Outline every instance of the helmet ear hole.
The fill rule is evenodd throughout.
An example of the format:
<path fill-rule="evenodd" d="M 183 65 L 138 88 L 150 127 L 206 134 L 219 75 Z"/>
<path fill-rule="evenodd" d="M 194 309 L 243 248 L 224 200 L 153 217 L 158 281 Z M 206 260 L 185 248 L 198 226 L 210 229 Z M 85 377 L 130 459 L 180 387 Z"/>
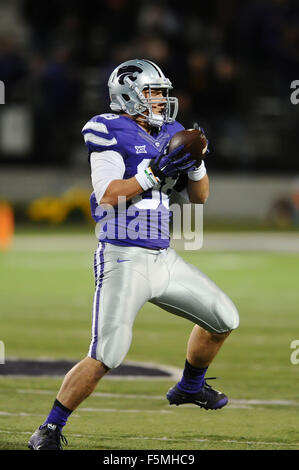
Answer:
<path fill-rule="evenodd" d="M 122 98 L 126 101 L 128 101 L 126 102 L 130 101 L 130 97 L 126 94 L 122 94 Z"/>

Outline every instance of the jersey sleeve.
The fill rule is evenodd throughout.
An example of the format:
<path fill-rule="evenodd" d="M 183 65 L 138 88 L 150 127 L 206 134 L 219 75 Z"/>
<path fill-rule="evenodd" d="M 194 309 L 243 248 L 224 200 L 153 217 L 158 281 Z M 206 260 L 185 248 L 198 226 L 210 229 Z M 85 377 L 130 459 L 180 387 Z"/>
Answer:
<path fill-rule="evenodd" d="M 92 152 L 100 152 L 109 150 L 116 151 L 121 153 L 120 143 L 117 137 L 117 133 L 113 127 L 112 120 L 106 119 L 100 115 L 98 115 L 89 120 L 85 125 L 82 130 L 83 137 L 88 150 L 89 158 Z"/>

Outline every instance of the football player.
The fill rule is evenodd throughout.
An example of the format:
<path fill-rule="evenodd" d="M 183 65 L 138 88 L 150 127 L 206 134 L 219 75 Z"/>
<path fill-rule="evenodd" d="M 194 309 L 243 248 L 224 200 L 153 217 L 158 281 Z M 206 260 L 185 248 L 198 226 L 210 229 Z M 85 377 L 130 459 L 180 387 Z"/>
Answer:
<path fill-rule="evenodd" d="M 191 203 L 202 204 L 206 201 L 209 191 L 209 181 L 204 162 L 198 165 L 181 146 L 169 153 L 168 145 L 172 136 L 184 127 L 175 120 L 178 109 L 177 99 L 168 95 L 172 86 L 159 67 L 150 60 L 135 60 L 124 62 L 111 73 L 108 83 L 113 114 L 103 114 L 95 116 L 86 123 L 82 131 L 88 152 L 91 169 L 91 177 L 94 191 L 91 196 L 91 208 L 94 219 L 99 223 L 99 242 L 94 259 L 95 289 L 93 308 L 92 337 L 88 355 L 67 373 L 51 410 L 45 421 L 31 437 L 28 444 L 30 449 L 61 449 L 65 439 L 62 434 L 62 429 L 71 413 L 92 393 L 100 379 L 111 369 L 119 366 L 125 358 L 131 343 L 134 320 L 141 307 L 148 301 L 171 313 L 189 319 L 194 325 L 188 341 L 186 358 L 181 380 L 168 391 L 166 397 L 170 404 L 181 405 L 187 403 L 193 403 L 208 410 L 222 408 L 229 400 L 225 394 L 213 389 L 205 380 L 206 371 L 226 338 L 239 325 L 238 312 L 231 300 L 205 275 L 196 267 L 183 260 L 169 245 L 169 197 L 173 189 L 183 182 Z"/>

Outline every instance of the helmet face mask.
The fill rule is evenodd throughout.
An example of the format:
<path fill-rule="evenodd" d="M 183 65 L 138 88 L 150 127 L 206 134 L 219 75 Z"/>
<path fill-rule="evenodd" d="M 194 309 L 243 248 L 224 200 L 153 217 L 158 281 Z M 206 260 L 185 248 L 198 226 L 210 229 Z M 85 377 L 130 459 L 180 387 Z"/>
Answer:
<path fill-rule="evenodd" d="M 109 79 L 108 84 L 111 102 L 109 107 L 114 111 L 122 111 L 132 116 L 139 115 L 152 126 L 157 127 L 161 127 L 163 123 L 170 123 L 174 121 L 176 117 L 178 109 L 178 100 L 174 97 L 169 97 L 169 90 L 173 89 L 170 80 L 166 78 L 160 68 L 151 61 L 134 59 L 121 64 L 113 71 Z M 154 113 L 152 108 L 159 104 L 161 105 L 158 114 Z M 155 96 L 154 90 L 160 90 L 159 96 Z M 149 90 L 145 97 L 144 90 Z"/>

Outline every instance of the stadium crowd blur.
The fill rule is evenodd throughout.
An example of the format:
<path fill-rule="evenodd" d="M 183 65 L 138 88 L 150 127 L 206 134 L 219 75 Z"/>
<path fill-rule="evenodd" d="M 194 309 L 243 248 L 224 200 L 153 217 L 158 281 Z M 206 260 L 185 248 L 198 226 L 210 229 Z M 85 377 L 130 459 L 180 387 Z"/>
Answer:
<path fill-rule="evenodd" d="M 299 107 L 290 102 L 290 83 L 299 77 L 299 12 L 297 0 L 219 0 L 199 1 L 195 4 L 180 1 L 98 0 L 54 0 L 43 2 L 32 0 L 2 0 L 0 8 L 0 78 L 5 84 L 5 105 L 0 108 L 1 113 L 13 106 L 17 112 L 26 110 L 23 119 L 31 122 L 27 129 L 32 138 L 22 158 L 7 147 L 1 150 L 1 164 L 22 163 L 37 165 L 77 165 L 86 157 L 80 129 L 91 116 L 105 112 L 110 112 L 107 85 L 108 76 L 119 63 L 132 58 L 146 58 L 158 63 L 174 85 L 173 95 L 179 98 L 178 120 L 188 128 L 196 121 L 204 128 L 210 140 L 210 167 L 224 171 L 294 172 L 299 169 L 296 145 Z M 17 139 L 18 129 L 16 125 L 14 132 Z"/>

